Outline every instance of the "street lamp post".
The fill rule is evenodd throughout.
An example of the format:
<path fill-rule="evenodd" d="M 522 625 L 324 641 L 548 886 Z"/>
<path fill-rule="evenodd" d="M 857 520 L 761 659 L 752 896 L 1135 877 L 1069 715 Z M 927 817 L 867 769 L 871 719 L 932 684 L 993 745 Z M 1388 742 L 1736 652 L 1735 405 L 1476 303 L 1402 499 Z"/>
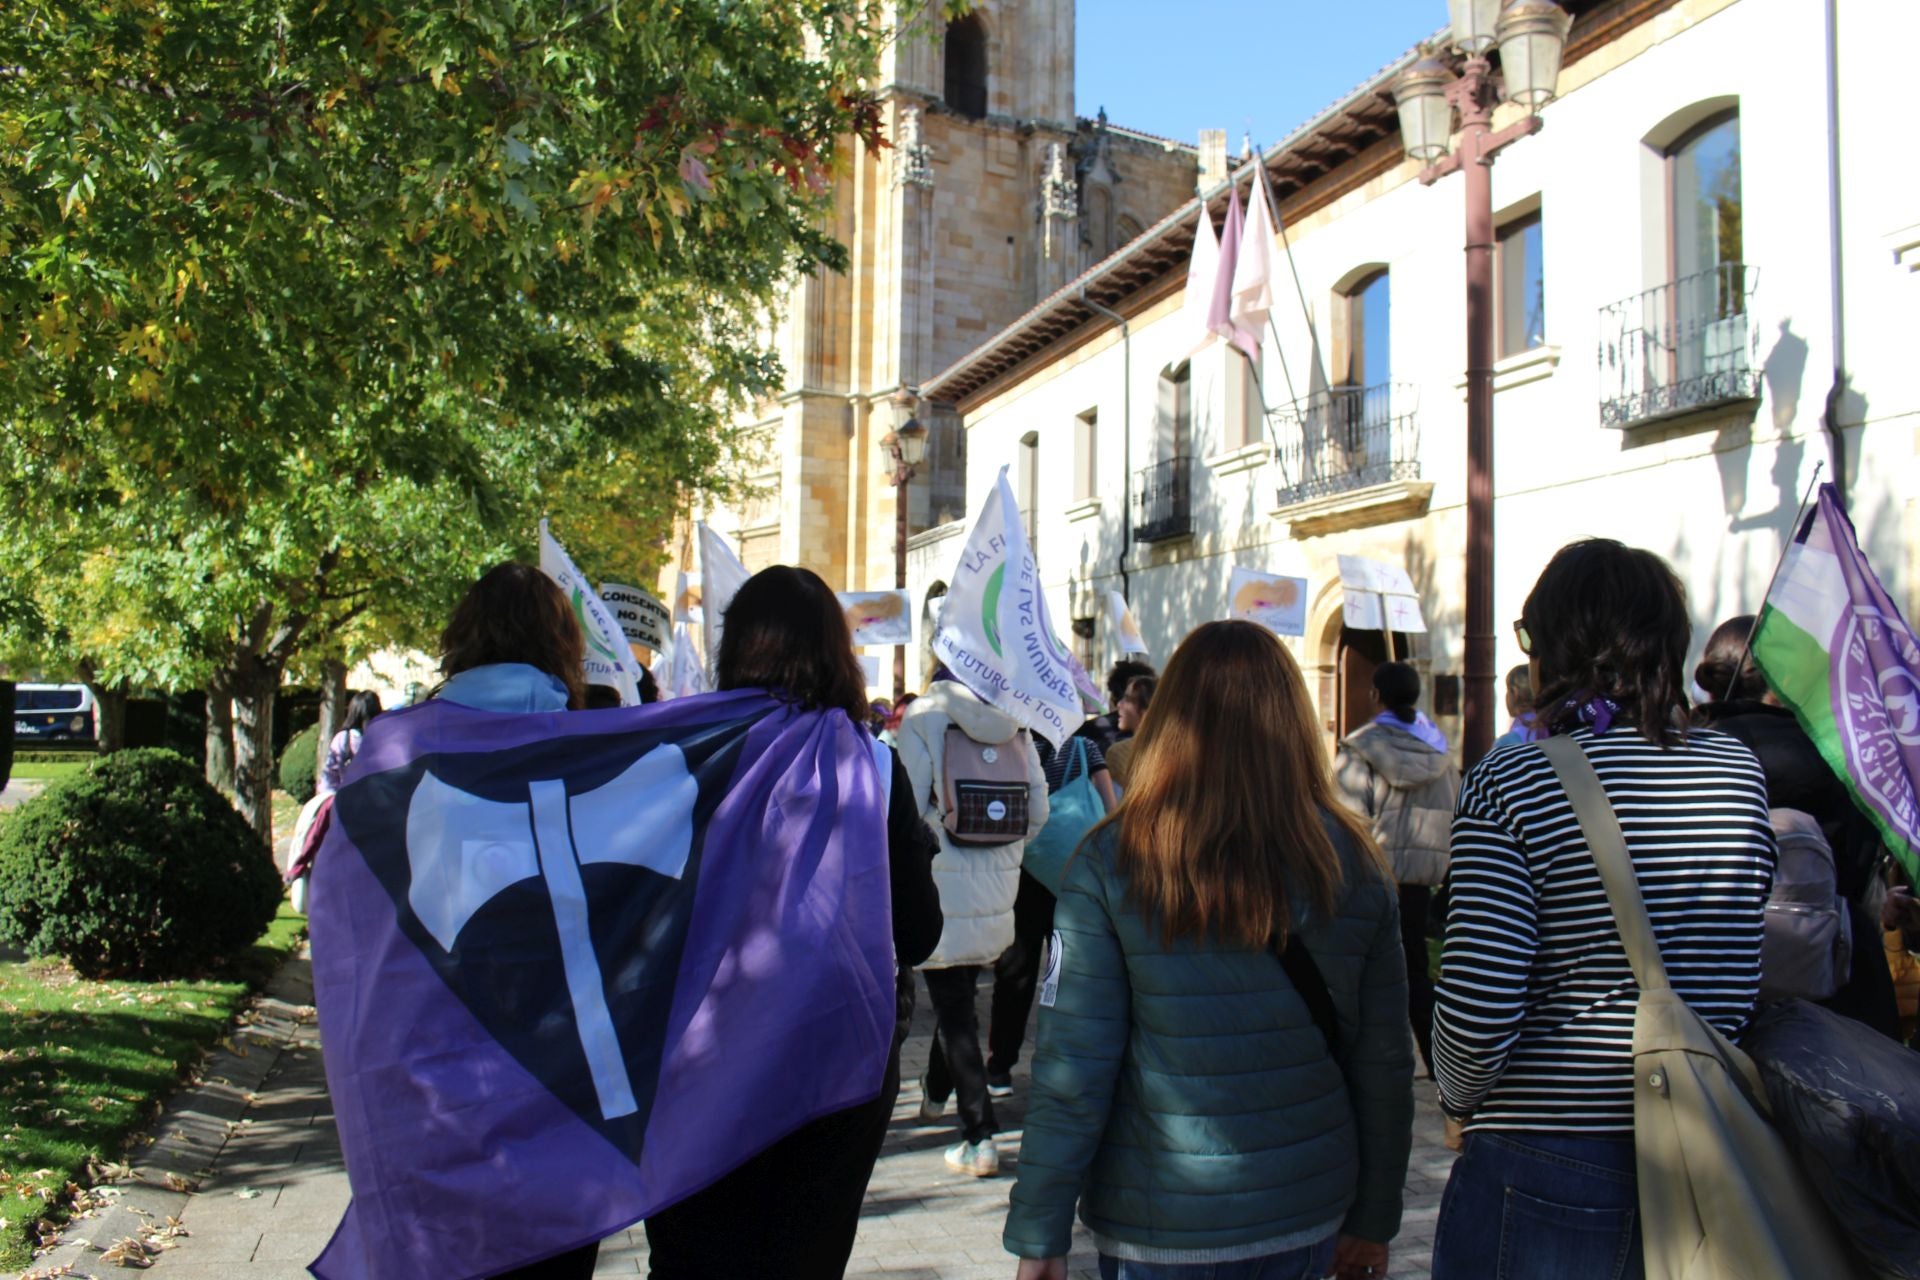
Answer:
<path fill-rule="evenodd" d="M 1490 749 L 1495 730 L 1495 638 L 1493 612 L 1494 520 L 1493 497 L 1493 273 L 1494 235 L 1490 167 L 1498 151 L 1543 127 L 1537 111 L 1555 96 L 1560 61 L 1571 17 L 1550 0 L 1516 0 L 1502 8 L 1500 0 L 1449 0 L 1453 44 L 1466 57 L 1458 78 L 1436 57 L 1421 58 L 1393 86 L 1408 157 L 1427 163 L 1419 181 L 1428 186 L 1456 170 L 1464 174 L 1467 338 L 1467 444 L 1468 448 L 1464 758 L 1471 765 Z M 1497 133 L 1491 128 L 1493 111 L 1503 94 L 1529 109 L 1529 115 Z M 1495 76 L 1487 54 L 1498 43 L 1505 80 Z M 1459 138 L 1449 149 L 1453 112 L 1460 116 Z"/>
<path fill-rule="evenodd" d="M 928 430 L 914 415 L 918 402 L 917 392 L 903 386 L 889 398 L 895 426 L 879 443 L 892 468 L 890 483 L 895 489 L 896 502 L 895 557 L 895 589 L 905 589 L 907 585 L 906 568 L 909 516 L 907 486 L 924 458 L 927 444 Z M 906 645 L 897 645 L 894 659 L 893 696 L 896 704 L 905 692 Z"/>

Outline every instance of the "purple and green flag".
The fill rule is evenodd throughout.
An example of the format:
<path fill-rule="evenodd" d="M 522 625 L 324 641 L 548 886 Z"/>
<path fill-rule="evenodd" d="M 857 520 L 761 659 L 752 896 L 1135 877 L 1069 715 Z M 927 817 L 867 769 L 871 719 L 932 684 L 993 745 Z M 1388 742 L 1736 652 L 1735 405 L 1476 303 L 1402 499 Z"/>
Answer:
<path fill-rule="evenodd" d="M 1911 876 L 1920 879 L 1920 653 L 1913 633 L 1872 571 L 1831 485 L 1822 485 L 1816 505 L 1787 551 L 1752 636 L 1753 658 L 1780 700 L 1793 709 L 1807 733 Z"/>
<path fill-rule="evenodd" d="M 354 1198 L 313 1273 L 325 1280 L 487 1277 L 602 1238 L 708 1185 L 807 1121 L 876 1096 L 894 1031 L 894 975 L 884 822 L 886 785 L 870 738 L 840 713 L 802 712 L 754 690 L 606 711 L 508 715 L 432 701 L 375 720 L 334 804 L 332 828 L 315 864 L 311 917 L 316 995 L 328 1079 Z"/>

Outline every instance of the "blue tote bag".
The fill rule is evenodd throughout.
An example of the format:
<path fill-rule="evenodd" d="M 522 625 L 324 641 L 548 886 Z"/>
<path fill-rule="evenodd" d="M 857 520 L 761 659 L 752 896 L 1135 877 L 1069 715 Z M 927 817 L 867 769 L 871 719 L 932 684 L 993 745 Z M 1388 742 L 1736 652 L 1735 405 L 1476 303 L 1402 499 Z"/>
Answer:
<path fill-rule="evenodd" d="M 1023 858 L 1022 868 L 1051 891 L 1058 893 L 1068 861 L 1083 837 L 1107 812 L 1102 798 L 1091 782 L 1084 739 L 1076 737 L 1070 740 L 1071 757 L 1063 776 L 1066 780 L 1049 798 L 1049 817 L 1043 828 L 1028 841 Z"/>

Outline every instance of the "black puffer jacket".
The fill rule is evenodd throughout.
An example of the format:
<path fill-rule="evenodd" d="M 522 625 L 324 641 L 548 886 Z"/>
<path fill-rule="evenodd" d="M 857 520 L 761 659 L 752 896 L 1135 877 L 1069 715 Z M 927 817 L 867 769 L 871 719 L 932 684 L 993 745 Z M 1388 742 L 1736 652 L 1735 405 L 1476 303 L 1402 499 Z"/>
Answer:
<path fill-rule="evenodd" d="M 1837 886 L 1848 901 L 1854 939 L 1849 980 L 1832 996 L 1818 1002 L 1832 1011 L 1858 1021 L 1894 1039 L 1900 1039 L 1896 997 L 1885 951 L 1878 944 L 1879 922 L 1866 897 L 1884 854 L 1878 831 L 1850 797 L 1846 787 L 1818 751 L 1791 710 L 1755 700 L 1737 699 L 1697 707 L 1694 720 L 1737 737 L 1758 759 L 1765 775 L 1770 807 L 1801 810 L 1818 822 L 1834 854 Z"/>
<path fill-rule="evenodd" d="M 1695 723 L 1720 730 L 1740 740 L 1758 759 L 1766 776 L 1769 806 L 1807 812 L 1819 823 L 1833 851 L 1840 891 L 1852 901 L 1859 902 L 1884 854 L 1878 832 L 1850 797 L 1844 784 L 1827 763 L 1790 710 L 1756 700 L 1738 699 L 1703 705 L 1695 710 Z"/>

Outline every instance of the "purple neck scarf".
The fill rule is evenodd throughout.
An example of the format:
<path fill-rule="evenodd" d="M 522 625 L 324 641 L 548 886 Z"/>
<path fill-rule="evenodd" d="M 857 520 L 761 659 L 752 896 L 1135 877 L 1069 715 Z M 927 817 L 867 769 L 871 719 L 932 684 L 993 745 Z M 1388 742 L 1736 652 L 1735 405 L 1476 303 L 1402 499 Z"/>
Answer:
<path fill-rule="evenodd" d="M 1374 718 L 1374 722 L 1403 731 L 1415 737 L 1438 753 L 1445 754 L 1449 751 L 1449 742 L 1446 736 L 1424 712 L 1416 711 L 1414 720 L 1410 723 L 1401 719 L 1391 711 L 1383 711 Z"/>
<path fill-rule="evenodd" d="M 1597 736 L 1608 732 L 1621 710 L 1620 704 L 1606 695 L 1587 689 L 1582 689 L 1571 694 L 1564 700 L 1554 718 L 1554 732 L 1570 732 L 1582 726 L 1590 727 Z"/>

